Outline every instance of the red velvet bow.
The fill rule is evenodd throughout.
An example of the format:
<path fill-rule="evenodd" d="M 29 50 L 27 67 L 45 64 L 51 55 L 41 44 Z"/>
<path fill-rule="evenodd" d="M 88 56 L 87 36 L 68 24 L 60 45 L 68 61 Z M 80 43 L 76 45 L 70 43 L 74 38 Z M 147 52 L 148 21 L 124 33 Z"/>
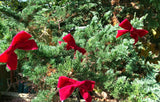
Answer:
<path fill-rule="evenodd" d="M 95 83 L 95 82 L 90 80 L 78 81 L 74 80 L 64 76 L 60 76 L 62 77 L 59 77 L 58 86 L 56 87 L 60 88 L 59 90 L 60 100 L 62 101 L 68 98 L 72 93 L 75 89 L 75 88 L 79 88 L 80 89 L 80 93 L 82 97 L 87 101 L 85 102 L 91 102 L 92 98 L 88 92 L 89 91 L 93 91 L 93 90 Z"/>
<path fill-rule="evenodd" d="M 124 34 L 128 32 L 130 32 L 130 37 L 132 37 L 135 41 L 134 45 L 135 44 L 136 44 L 138 40 L 138 36 L 141 37 L 142 37 L 148 33 L 148 31 L 143 29 L 137 29 L 133 28 L 133 27 L 127 19 L 123 20 L 119 25 L 121 27 L 127 30 L 118 30 L 118 33 L 116 37 L 117 38 Z"/>
<path fill-rule="evenodd" d="M 65 36 L 64 35 L 63 40 L 67 43 L 66 48 L 67 50 L 74 49 L 76 51 L 77 50 L 83 54 L 87 53 L 85 52 L 87 51 L 83 48 L 77 46 L 74 39 L 71 34 L 69 34 Z M 60 44 L 63 42 L 59 41 L 59 45 Z"/>
<path fill-rule="evenodd" d="M 14 51 L 15 49 L 28 50 L 34 50 L 38 49 L 36 42 L 33 40 L 27 40 L 32 37 L 31 36 L 31 35 L 24 31 L 19 32 L 16 36 L 15 35 L 8 49 L 0 55 L 0 62 L 5 63 L 7 63 L 7 67 L 11 70 L 16 70 L 17 66 L 17 56 L 15 52 Z"/>

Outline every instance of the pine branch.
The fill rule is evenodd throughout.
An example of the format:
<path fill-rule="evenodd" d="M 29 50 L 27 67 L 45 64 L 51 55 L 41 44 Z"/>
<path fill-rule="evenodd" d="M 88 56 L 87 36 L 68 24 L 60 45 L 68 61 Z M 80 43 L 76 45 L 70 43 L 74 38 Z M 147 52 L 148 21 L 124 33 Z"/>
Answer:
<path fill-rule="evenodd" d="M 24 20 L 21 16 L 22 15 L 18 14 L 14 11 L 7 7 L 1 6 L 0 8 L 0 12 L 1 12 L 7 16 L 10 17 L 14 18 L 16 21 L 20 22 L 25 24 L 26 27 L 28 25 L 28 21 Z"/>
<path fill-rule="evenodd" d="M 33 10 L 33 13 L 27 16 L 27 19 L 22 18 L 20 14 L 18 14 L 14 11 L 7 7 L 3 6 L 0 7 L 0 12 L 1 12 L 7 16 L 10 17 L 14 18 L 15 20 L 24 24 L 26 25 L 24 26 L 28 26 L 29 22 L 33 19 L 34 14 L 39 11 L 42 7 L 41 6 Z"/>
<path fill-rule="evenodd" d="M 15 12 L 8 8 L 3 6 L 0 7 L 0 12 L 4 13 L 5 15 L 13 18 L 18 21 L 22 20 L 21 19 L 21 16 Z"/>

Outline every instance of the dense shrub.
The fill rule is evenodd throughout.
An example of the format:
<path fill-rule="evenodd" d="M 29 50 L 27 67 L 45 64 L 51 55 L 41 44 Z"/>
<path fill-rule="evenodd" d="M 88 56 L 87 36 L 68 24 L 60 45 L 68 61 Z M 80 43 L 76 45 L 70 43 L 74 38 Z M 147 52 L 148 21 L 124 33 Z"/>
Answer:
<path fill-rule="evenodd" d="M 67 0 L 28 0 L 20 10 L 16 9 L 20 6 L 14 7 L 8 5 L 4 2 L 1 2 L 0 13 L 1 17 L 0 24 L 0 53 L 2 53 L 9 45 L 14 35 L 20 31 L 24 30 L 31 34 L 36 41 L 39 49 L 35 51 L 25 52 L 20 50 L 16 50 L 18 55 L 18 69 L 15 73 L 22 73 L 25 80 L 33 83 L 32 87 L 35 89 L 37 96 L 33 101 L 53 101 L 57 90 L 57 84 L 59 76 L 65 76 L 79 80 L 83 80 L 87 79 L 96 81 L 96 86 L 93 93 L 100 93 L 104 91 L 108 93 L 110 97 L 118 100 L 131 101 L 151 101 L 160 100 L 159 93 L 160 95 L 159 76 L 159 53 L 156 52 L 159 48 L 159 35 L 158 30 L 160 24 L 156 23 L 160 20 L 158 14 L 159 8 L 155 8 L 160 3 L 156 3 L 156 0 L 150 0 L 146 2 L 141 1 L 136 3 L 136 0 L 133 2 L 126 0 L 114 3 L 106 0 L 89 0 L 85 1 Z M 138 29 L 144 28 L 148 30 L 149 34 L 142 38 L 140 40 L 136 45 L 133 45 L 134 41 L 129 35 L 128 33 L 116 39 L 117 30 L 122 29 L 116 24 L 126 18 L 130 19 L 132 26 Z M 74 52 L 74 50 L 65 50 L 66 43 L 59 44 L 58 41 L 63 41 L 63 37 L 69 33 L 72 33 L 77 45 L 86 49 L 87 53 L 83 55 L 78 51 Z M 151 8 L 153 8 L 156 19 L 150 19 L 153 13 Z M 153 31 L 157 33 L 153 36 Z M 146 5 L 150 8 L 145 9 Z M 133 6 L 134 2 L 135 6 Z"/>

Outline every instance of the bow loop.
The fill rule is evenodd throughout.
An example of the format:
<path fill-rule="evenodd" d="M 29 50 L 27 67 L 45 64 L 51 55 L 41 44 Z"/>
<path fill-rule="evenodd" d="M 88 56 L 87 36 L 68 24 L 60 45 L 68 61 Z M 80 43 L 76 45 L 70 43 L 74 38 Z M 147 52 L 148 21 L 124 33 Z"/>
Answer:
<path fill-rule="evenodd" d="M 146 30 L 142 29 L 137 29 L 136 31 L 139 37 L 142 37 L 148 33 L 150 33 Z"/>
<path fill-rule="evenodd" d="M 17 45 L 17 48 L 23 50 L 36 50 L 38 48 L 36 42 L 33 40 L 28 40 L 24 42 Z"/>
<path fill-rule="evenodd" d="M 57 87 L 60 88 L 70 85 L 71 85 L 77 82 L 77 81 L 64 76 L 60 76 L 62 77 L 59 77 L 59 79 Z"/>
<path fill-rule="evenodd" d="M 59 89 L 60 100 L 64 100 L 66 99 L 71 95 L 75 88 L 79 88 L 80 90 L 80 92 L 82 96 L 86 101 L 87 102 L 91 102 L 91 98 L 92 99 L 88 92 L 89 91 L 93 91 L 93 90 L 95 83 L 94 81 L 87 80 L 81 81 L 77 81 L 64 76 L 60 76 L 62 77 L 59 77 L 59 79 L 57 87 L 61 89 Z"/>
<path fill-rule="evenodd" d="M 129 31 L 131 30 L 132 26 L 128 20 L 126 19 L 122 21 L 119 25 L 120 27 Z"/>
<path fill-rule="evenodd" d="M 0 62 L 5 63 L 7 63 L 7 67 L 11 70 L 16 70 L 17 66 L 17 56 L 14 51 L 15 49 L 30 50 L 34 50 L 38 49 L 38 47 L 35 41 L 33 40 L 27 40 L 32 37 L 31 36 L 29 33 L 28 33 L 24 31 L 19 32 L 17 35 L 15 35 L 8 49 L 0 55 Z"/>
<path fill-rule="evenodd" d="M 76 87 L 72 85 L 73 86 L 70 85 L 65 87 L 64 87 L 59 90 L 60 100 L 64 100 L 70 96 L 73 91 L 74 91 Z"/>
<path fill-rule="evenodd" d="M 7 54 L 10 52 L 7 50 L 1 54 L 0 55 L 0 62 L 5 63 L 7 62 L 10 54 Z"/>
<path fill-rule="evenodd" d="M 26 41 L 27 40 L 32 37 L 30 34 L 24 31 L 19 32 L 15 37 L 14 35 L 14 37 L 11 44 L 13 46 Z"/>
<path fill-rule="evenodd" d="M 116 38 L 117 38 L 126 33 L 130 31 L 126 30 L 118 30 L 118 34 L 117 32 Z"/>

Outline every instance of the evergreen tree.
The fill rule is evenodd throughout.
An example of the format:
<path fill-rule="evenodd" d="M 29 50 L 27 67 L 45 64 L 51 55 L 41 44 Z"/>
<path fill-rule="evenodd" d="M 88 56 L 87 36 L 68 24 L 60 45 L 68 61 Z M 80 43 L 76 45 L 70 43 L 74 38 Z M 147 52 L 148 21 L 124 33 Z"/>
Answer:
<path fill-rule="evenodd" d="M 36 41 L 39 48 L 39 50 L 27 52 L 19 50 L 15 51 L 18 55 L 18 69 L 15 73 L 22 73 L 24 78 L 28 81 L 33 83 L 32 88 L 33 86 L 37 96 L 31 101 L 36 102 L 46 101 L 50 102 L 51 100 L 55 101 L 57 92 L 57 85 L 59 76 L 66 76 L 78 80 L 92 80 L 96 82 L 96 86 L 93 93 L 100 93 L 104 91 L 108 93 L 110 97 L 118 100 L 129 101 L 156 101 L 160 100 L 159 93 L 160 95 L 159 74 L 159 67 L 160 63 L 156 60 L 157 64 L 149 63 L 149 60 L 154 58 L 156 54 L 152 51 L 148 50 L 147 55 L 143 49 L 149 49 L 149 47 L 145 46 L 144 42 L 148 42 L 149 34 L 142 38 L 140 40 L 136 45 L 133 45 L 134 41 L 129 35 L 128 33 L 116 39 L 117 30 L 121 29 L 117 24 L 113 27 L 113 20 L 111 19 L 117 9 L 126 8 L 116 15 L 121 22 L 124 19 L 127 11 L 131 9 L 123 5 L 121 6 L 123 7 L 111 5 L 109 1 L 103 0 L 89 0 L 85 1 L 67 0 L 28 0 L 23 7 L 18 8 L 19 6 L 15 7 L 8 5 L 2 3 L 0 7 L 1 16 L 0 21 L 0 54 L 7 49 L 14 35 L 22 30 L 26 31 L 31 34 Z M 59 44 L 58 41 L 63 41 L 63 37 L 69 33 L 71 33 L 75 40 L 77 46 L 83 48 L 87 51 L 84 55 L 78 51 L 64 49 L 68 43 L 63 43 Z M 130 18 L 131 23 L 135 28 L 140 29 L 144 27 L 143 22 L 145 21 L 149 21 L 147 17 L 151 14 L 145 14 L 141 15 L 137 13 L 134 16 Z M 131 15 L 137 10 L 132 9 L 134 12 L 129 15 Z M 143 1 L 139 3 L 143 6 Z M 75 96 L 76 92 L 72 95 Z"/>

